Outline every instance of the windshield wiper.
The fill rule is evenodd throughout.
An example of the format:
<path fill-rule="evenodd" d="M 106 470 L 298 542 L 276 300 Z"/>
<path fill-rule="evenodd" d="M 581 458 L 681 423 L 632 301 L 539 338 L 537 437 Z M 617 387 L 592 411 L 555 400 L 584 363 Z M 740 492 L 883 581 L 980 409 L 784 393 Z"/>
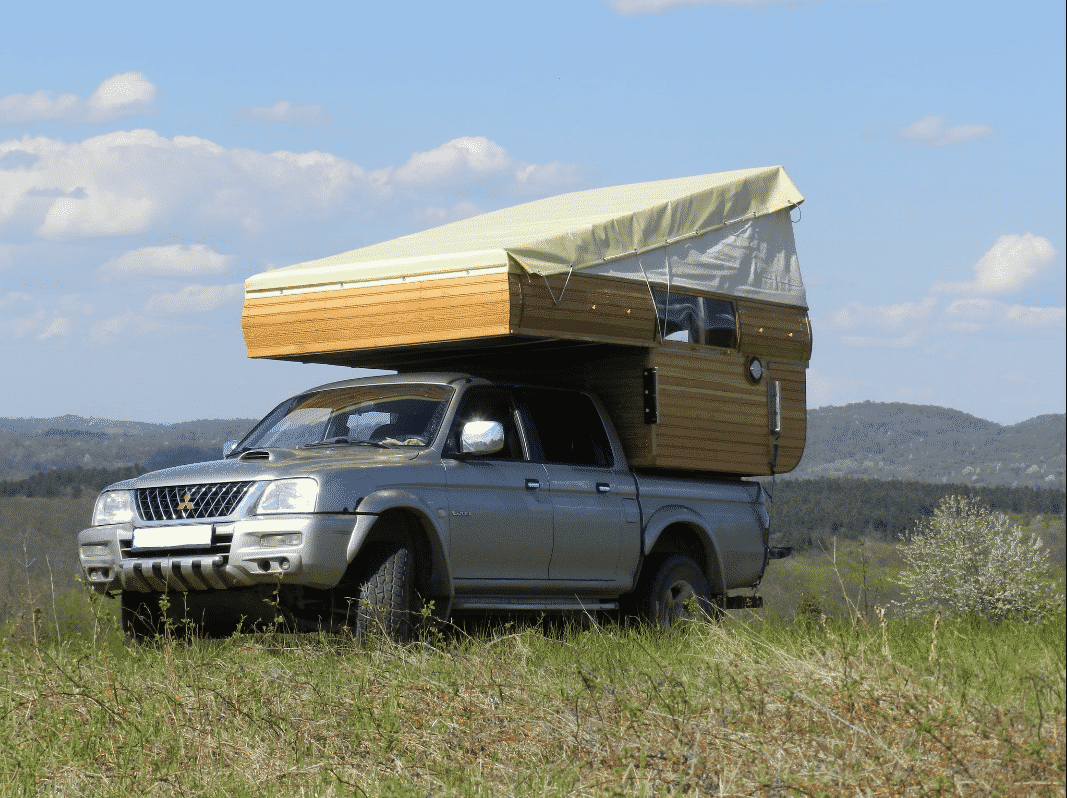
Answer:
<path fill-rule="evenodd" d="M 315 442 L 304 444 L 301 448 L 306 448 L 331 445 L 339 444 L 354 445 L 362 445 L 373 446 L 379 448 L 391 448 L 379 442 L 359 439 L 349 438 L 341 436 L 324 440 L 319 442 Z"/>

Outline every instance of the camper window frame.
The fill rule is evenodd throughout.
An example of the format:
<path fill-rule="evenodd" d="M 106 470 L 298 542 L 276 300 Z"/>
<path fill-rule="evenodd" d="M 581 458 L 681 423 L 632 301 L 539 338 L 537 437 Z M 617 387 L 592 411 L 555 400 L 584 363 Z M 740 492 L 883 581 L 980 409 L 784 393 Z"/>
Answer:
<path fill-rule="evenodd" d="M 736 304 L 731 300 L 652 287 L 652 293 L 661 343 L 705 346 L 723 349 L 737 350 L 739 342 L 738 313 Z M 709 326 L 708 321 L 714 317 L 724 317 L 724 308 L 729 308 L 729 314 L 733 326 Z M 709 340 L 713 334 L 729 330 L 728 341 Z M 669 337 L 684 331 L 688 332 L 688 341 Z M 688 330 L 678 321 L 672 318 L 674 314 L 680 319 L 689 318 Z M 668 324 L 678 324 L 678 329 L 669 331 Z M 679 313 L 671 314 L 671 309 L 678 309 Z"/>

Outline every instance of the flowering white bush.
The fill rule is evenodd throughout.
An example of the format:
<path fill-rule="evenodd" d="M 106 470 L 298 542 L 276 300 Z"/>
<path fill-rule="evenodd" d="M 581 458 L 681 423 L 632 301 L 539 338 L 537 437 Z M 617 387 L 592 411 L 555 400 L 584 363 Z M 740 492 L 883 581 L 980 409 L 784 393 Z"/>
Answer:
<path fill-rule="evenodd" d="M 909 614 L 919 615 L 934 611 L 950 614 L 975 614 L 991 620 L 1034 617 L 1064 600 L 1056 594 L 1042 543 L 1036 535 L 1024 531 L 1005 516 L 982 507 L 973 499 L 951 496 L 944 498 L 931 517 L 919 520 L 913 533 L 903 548 L 905 567 L 898 580 L 909 594 L 905 607 Z"/>

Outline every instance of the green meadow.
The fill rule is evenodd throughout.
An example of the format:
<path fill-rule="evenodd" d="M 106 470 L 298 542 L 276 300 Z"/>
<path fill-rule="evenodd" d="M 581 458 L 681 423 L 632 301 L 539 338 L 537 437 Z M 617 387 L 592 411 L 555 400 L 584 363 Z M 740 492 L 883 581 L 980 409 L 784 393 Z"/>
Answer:
<path fill-rule="evenodd" d="M 129 644 L 118 629 L 116 600 L 90 597 L 73 578 L 76 568 L 70 534 L 87 520 L 93 499 L 13 497 L 0 499 L 0 526 L 7 555 L 0 571 L 0 796 L 444 796 L 761 795 L 788 796 L 1065 795 L 1065 624 L 1063 607 L 1036 623 L 902 617 L 896 577 L 902 565 L 898 544 L 876 539 L 833 539 L 772 564 L 761 589 L 768 606 L 662 634 L 605 617 L 566 619 L 498 618 L 456 626 L 422 626 L 419 642 L 403 645 L 331 635 L 245 634 L 219 640 L 185 639 L 169 633 L 143 644 Z M 1061 516 L 1028 521 L 1051 549 L 1049 578 L 1062 583 L 1063 520 Z"/>
<path fill-rule="evenodd" d="M 125 643 L 108 613 L 78 635 L 61 639 L 40 624 L 7 637 L 0 650 L 0 795 L 127 796 L 427 796 L 775 795 L 788 796 L 919 795 L 1063 795 L 1064 787 L 1065 618 L 1062 613 L 1041 623 L 991 625 L 972 620 L 806 619 L 791 621 L 732 616 L 721 623 L 696 623 L 667 634 L 595 622 L 564 624 L 499 624 L 476 629 L 428 629 L 420 642 L 402 646 L 374 641 L 358 646 L 345 637 L 270 634 L 210 640 L 159 639 L 139 646 Z"/>

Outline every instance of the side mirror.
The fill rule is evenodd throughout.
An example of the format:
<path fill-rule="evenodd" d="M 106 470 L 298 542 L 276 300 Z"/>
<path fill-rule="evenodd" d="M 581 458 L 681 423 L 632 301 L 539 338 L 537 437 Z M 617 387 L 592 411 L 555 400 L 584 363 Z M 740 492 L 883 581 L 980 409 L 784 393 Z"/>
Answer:
<path fill-rule="evenodd" d="M 236 447 L 239 442 L 238 440 L 230 440 L 223 443 L 222 449 L 223 459 L 225 459 Z"/>
<path fill-rule="evenodd" d="M 490 421 L 470 421 L 463 426 L 460 439 L 460 452 L 477 455 L 492 454 L 503 450 L 505 443 L 503 426 L 500 422 Z"/>

